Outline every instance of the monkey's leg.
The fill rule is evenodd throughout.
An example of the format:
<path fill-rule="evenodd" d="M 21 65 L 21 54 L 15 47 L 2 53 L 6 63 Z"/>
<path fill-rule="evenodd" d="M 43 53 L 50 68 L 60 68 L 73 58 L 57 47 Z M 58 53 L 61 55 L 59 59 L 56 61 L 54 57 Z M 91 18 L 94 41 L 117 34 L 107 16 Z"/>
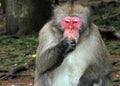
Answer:
<path fill-rule="evenodd" d="M 78 86 L 113 86 L 113 84 L 109 76 L 110 75 L 105 75 L 105 76 L 101 74 L 101 73 L 97 71 L 97 69 L 90 67 L 88 67 L 88 68 L 83 75 L 80 80 Z"/>
<path fill-rule="evenodd" d="M 93 68 L 89 66 L 88 68 L 84 73 L 80 79 L 79 82 L 78 86 L 96 86 L 100 86 L 98 85 L 97 84 L 98 83 L 99 84 L 99 78 L 100 80 L 98 72 L 93 69 Z M 95 82 L 96 84 L 97 85 L 94 85 Z"/>
<path fill-rule="evenodd" d="M 113 86 L 113 83 L 109 75 L 105 76 L 102 80 L 102 85 L 99 86 Z"/>

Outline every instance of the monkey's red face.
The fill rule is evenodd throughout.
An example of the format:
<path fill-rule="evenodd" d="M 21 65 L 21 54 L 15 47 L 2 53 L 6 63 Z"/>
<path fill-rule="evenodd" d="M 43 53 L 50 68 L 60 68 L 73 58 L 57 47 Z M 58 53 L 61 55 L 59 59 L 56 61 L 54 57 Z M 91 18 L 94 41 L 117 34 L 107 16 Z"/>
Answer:
<path fill-rule="evenodd" d="M 64 37 L 68 38 L 72 38 L 76 40 L 76 42 L 77 42 L 79 35 L 79 29 L 82 24 L 82 20 L 78 17 L 64 17 L 62 20 L 62 25 L 64 28 Z"/>

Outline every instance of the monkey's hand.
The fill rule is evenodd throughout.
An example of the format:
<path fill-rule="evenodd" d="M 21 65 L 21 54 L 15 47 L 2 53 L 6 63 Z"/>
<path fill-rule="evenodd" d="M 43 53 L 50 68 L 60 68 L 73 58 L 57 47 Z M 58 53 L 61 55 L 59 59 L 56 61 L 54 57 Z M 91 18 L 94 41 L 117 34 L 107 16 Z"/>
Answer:
<path fill-rule="evenodd" d="M 62 45 L 62 47 L 65 51 L 65 54 L 70 52 L 74 50 L 76 46 L 76 43 L 74 39 L 68 38 L 66 38 L 61 41 Z"/>
<path fill-rule="evenodd" d="M 45 73 L 45 72 L 53 70 L 55 68 L 61 64 L 63 60 L 65 55 L 70 52 L 74 50 L 76 46 L 76 44 L 75 40 L 66 38 L 64 39 L 55 46 L 48 49 L 42 53 L 40 57 L 39 57 L 37 61 L 39 65 L 38 69 L 39 67 L 40 69 L 40 74 Z"/>

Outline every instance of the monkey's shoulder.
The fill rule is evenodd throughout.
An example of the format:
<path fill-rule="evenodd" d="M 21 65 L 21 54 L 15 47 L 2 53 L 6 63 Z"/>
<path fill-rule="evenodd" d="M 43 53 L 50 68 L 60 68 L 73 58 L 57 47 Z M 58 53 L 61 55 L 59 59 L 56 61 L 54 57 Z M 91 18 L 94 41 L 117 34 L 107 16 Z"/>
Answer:
<path fill-rule="evenodd" d="M 58 28 L 55 27 L 52 23 L 52 21 L 50 21 L 46 23 L 41 30 L 39 34 L 39 37 L 45 40 L 45 39 L 47 40 L 50 39 L 48 40 L 52 39 L 50 40 L 55 41 L 61 40 L 60 39 L 62 35 L 60 31 L 59 32 Z"/>
<path fill-rule="evenodd" d="M 45 34 L 49 34 L 47 33 L 52 34 L 57 33 L 57 29 L 52 25 L 52 21 L 50 21 L 46 23 L 41 29 L 39 34 L 43 34 L 41 35 Z"/>
<path fill-rule="evenodd" d="M 48 31 L 50 31 L 51 22 L 47 22 L 47 23 L 43 25 L 43 26 L 40 30 L 39 35 L 42 34 L 43 36 L 43 33 L 48 33 Z"/>

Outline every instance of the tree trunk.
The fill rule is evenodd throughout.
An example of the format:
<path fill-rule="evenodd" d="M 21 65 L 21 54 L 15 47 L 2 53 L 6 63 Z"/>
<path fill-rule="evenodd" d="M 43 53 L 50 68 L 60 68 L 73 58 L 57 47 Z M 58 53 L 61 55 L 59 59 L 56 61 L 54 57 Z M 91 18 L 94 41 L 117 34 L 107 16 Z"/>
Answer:
<path fill-rule="evenodd" d="M 32 13 L 32 20 L 31 24 L 33 25 L 35 31 L 39 31 L 40 29 L 44 24 L 45 23 L 49 20 L 52 14 L 52 7 L 51 3 L 52 5 L 52 0 L 32 0 L 33 5 L 32 3 L 33 7 L 31 15 Z"/>
<path fill-rule="evenodd" d="M 33 30 L 37 30 L 38 31 L 42 25 L 46 22 L 46 18 L 47 20 L 51 15 L 50 16 L 51 12 L 51 5 L 50 0 L 6 0 L 6 30 L 9 35 L 14 35 L 21 36 L 27 33 L 28 33 Z"/>
<path fill-rule="evenodd" d="M 5 0 L 0 0 L 1 5 L 0 8 L 2 8 L 4 14 L 5 12 Z"/>

